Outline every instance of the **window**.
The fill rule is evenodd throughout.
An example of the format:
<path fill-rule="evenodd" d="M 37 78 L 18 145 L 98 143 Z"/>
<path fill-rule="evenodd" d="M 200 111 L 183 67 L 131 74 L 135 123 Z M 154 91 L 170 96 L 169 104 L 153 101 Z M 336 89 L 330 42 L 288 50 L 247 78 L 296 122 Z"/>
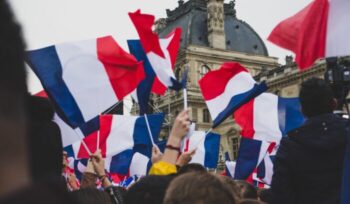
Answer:
<path fill-rule="evenodd" d="M 198 115 L 197 109 L 196 108 L 192 108 L 192 120 L 193 122 L 197 122 L 198 118 L 197 113 Z"/>
<path fill-rule="evenodd" d="M 202 65 L 200 68 L 199 75 L 200 73 L 200 78 L 201 78 L 207 73 L 211 70 L 210 69 L 207 65 Z"/>
<path fill-rule="evenodd" d="M 210 121 L 210 117 L 209 110 L 207 109 L 203 109 L 203 122 L 205 123 L 209 123 Z"/>
<path fill-rule="evenodd" d="M 234 159 L 237 159 L 238 155 L 239 145 L 239 138 L 237 137 L 233 137 L 232 139 L 233 149 L 233 153 Z"/>

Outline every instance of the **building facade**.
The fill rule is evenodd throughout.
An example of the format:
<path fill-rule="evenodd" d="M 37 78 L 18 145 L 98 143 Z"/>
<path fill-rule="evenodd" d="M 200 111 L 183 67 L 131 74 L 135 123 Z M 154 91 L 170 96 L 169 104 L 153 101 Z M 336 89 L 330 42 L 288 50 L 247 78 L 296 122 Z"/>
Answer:
<path fill-rule="evenodd" d="M 257 81 L 267 81 L 270 88 L 269 91 L 285 97 L 293 97 L 298 96 L 299 86 L 302 81 L 313 76 L 322 76 L 325 69 L 325 64 L 320 62 L 313 68 L 304 72 L 299 72 L 291 57 L 286 57 L 286 65 L 280 66 L 277 58 L 269 56 L 265 45 L 260 37 L 249 24 L 237 18 L 235 7 L 235 0 L 225 4 L 223 0 L 189 0 L 185 2 L 181 0 L 178 3 L 178 7 L 172 10 L 167 9 L 167 17 L 157 20 L 155 28 L 160 37 L 165 37 L 176 27 L 182 27 L 181 45 L 174 71 L 177 78 L 180 78 L 185 68 L 189 66 L 188 81 L 188 105 L 190 108 L 190 116 L 192 121 L 196 123 L 196 130 L 209 130 L 212 124 L 210 115 L 199 88 L 198 81 L 203 75 L 212 70 L 218 69 L 223 62 L 231 61 L 235 61 L 240 63 L 247 68 Z M 182 91 L 178 93 L 172 91 L 168 91 L 165 96 L 152 96 L 153 111 L 157 111 L 166 112 L 166 123 L 160 136 L 166 138 L 170 131 L 172 122 L 176 116 L 184 108 Z M 228 152 L 231 159 L 236 159 L 237 157 L 240 135 L 240 128 L 231 117 L 213 130 L 222 135 L 221 140 L 219 160 L 219 169 L 223 170 L 224 153 Z"/>

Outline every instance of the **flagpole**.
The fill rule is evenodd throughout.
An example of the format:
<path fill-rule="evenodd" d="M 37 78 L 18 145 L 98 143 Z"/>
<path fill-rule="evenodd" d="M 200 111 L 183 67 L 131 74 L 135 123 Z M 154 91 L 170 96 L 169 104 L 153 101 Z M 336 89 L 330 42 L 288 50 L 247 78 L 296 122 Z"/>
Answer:
<path fill-rule="evenodd" d="M 82 133 L 79 131 L 78 132 L 78 128 L 77 128 L 75 129 L 74 130 L 74 131 L 77 135 L 81 141 L 82 143 L 82 144 L 88 153 L 90 157 L 92 154 L 90 150 L 84 140 L 84 136 L 80 134 Z"/>
<path fill-rule="evenodd" d="M 97 141 L 96 150 L 99 150 L 100 136 L 100 130 L 97 130 Z"/>
<path fill-rule="evenodd" d="M 151 131 L 148 119 L 147 114 L 144 114 L 145 122 L 146 120 L 146 125 L 148 130 L 149 136 L 153 146 L 156 146 L 155 141 L 154 143 L 153 135 Z"/>

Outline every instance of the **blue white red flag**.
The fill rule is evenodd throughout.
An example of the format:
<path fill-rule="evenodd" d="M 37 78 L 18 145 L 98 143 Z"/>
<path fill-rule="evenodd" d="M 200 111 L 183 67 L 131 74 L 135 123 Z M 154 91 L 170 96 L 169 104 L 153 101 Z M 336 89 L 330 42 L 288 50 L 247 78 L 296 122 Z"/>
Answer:
<path fill-rule="evenodd" d="M 280 97 L 276 95 L 268 93 L 264 93 L 259 96 L 245 104 L 234 113 L 234 118 L 238 125 L 239 124 L 242 129 L 241 133 L 242 137 L 268 142 L 272 142 L 279 143 L 282 137 L 286 135 L 290 131 L 301 126 L 305 119 L 301 112 L 301 108 L 300 103 L 298 98 L 286 98 Z"/>
<path fill-rule="evenodd" d="M 296 62 L 299 66 L 301 70 L 307 69 L 319 58 L 342 56 L 346 56 L 350 55 L 350 42 L 348 37 L 350 32 L 350 24 L 348 23 L 350 20 L 350 2 L 347 0 L 314 0 L 305 8 L 296 14 L 278 24 L 271 33 L 268 40 L 283 48 L 293 51 L 296 55 Z"/>
<path fill-rule="evenodd" d="M 140 10 L 133 13 L 129 13 L 129 16 L 133 23 L 138 33 L 140 38 L 140 42 L 145 53 L 150 66 L 151 66 L 156 76 L 153 83 L 152 88 L 152 92 L 161 95 L 163 95 L 168 87 L 174 90 L 178 90 L 182 89 L 181 83 L 176 80 L 175 76 L 173 71 L 178 52 L 180 45 L 181 29 L 177 28 L 166 37 L 161 39 L 159 38 L 157 34 L 153 32 L 152 28 L 154 24 L 155 18 L 153 15 L 143 14 L 142 15 Z"/>
<path fill-rule="evenodd" d="M 65 43 L 27 52 L 27 61 L 40 80 L 46 92 L 55 106 L 56 111 L 67 124 L 74 128 L 78 127 L 92 120 L 98 121 L 98 115 L 104 112 L 133 91 L 144 77 L 144 70 L 141 62 L 138 62 L 135 57 L 124 51 L 111 36 L 107 36 L 91 40 L 71 43 Z"/>
<path fill-rule="evenodd" d="M 128 150 L 137 150 L 145 154 L 150 154 L 151 148 L 146 151 L 144 147 L 152 147 L 152 143 L 148 134 L 147 127 L 144 116 L 134 116 L 112 115 L 100 115 L 100 126 L 99 137 L 97 131 L 84 138 L 85 143 L 91 152 L 96 152 L 98 139 L 99 138 L 99 147 L 104 158 L 112 157 Z M 154 141 L 158 141 L 158 136 L 160 132 L 164 118 L 164 114 L 156 114 L 154 115 L 148 115 L 149 122 Z M 66 151 L 76 159 L 89 158 L 89 155 L 80 140 L 70 146 L 66 147 Z M 134 155 L 132 151 L 130 155 Z M 130 162 L 132 157 L 130 156 Z"/>
<path fill-rule="evenodd" d="M 202 165 L 207 168 L 217 168 L 217 164 L 219 155 L 220 139 L 220 135 L 215 133 L 211 133 L 207 134 L 203 131 L 194 131 L 190 136 L 185 139 L 184 144 L 185 144 L 183 147 L 182 152 L 186 152 L 191 150 L 196 149 L 196 151 L 191 160 L 190 163 L 198 163 Z"/>
<path fill-rule="evenodd" d="M 268 89 L 265 83 L 257 84 L 249 73 L 247 69 L 246 69 L 238 63 L 234 62 L 226 62 L 217 70 L 212 71 L 207 73 L 203 78 L 199 80 L 200 89 L 201 89 L 203 97 L 208 107 L 210 113 L 213 120 L 213 128 L 215 128 L 241 106 Z"/>

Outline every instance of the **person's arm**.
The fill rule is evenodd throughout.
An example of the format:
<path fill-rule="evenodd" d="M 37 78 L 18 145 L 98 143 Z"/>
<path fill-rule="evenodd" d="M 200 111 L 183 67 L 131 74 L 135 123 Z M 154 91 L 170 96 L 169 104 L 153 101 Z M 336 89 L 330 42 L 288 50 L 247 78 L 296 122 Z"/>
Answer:
<path fill-rule="evenodd" d="M 87 188 L 92 187 L 92 188 L 96 187 L 96 181 L 98 176 L 96 174 L 92 162 L 90 158 L 87 164 L 87 167 L 84 173 L 83 174 L 81 182 L 81 188 Z"/>
<path fill-rule="evenodd" d="M 95 171 L 98 177 L 102 183 L 102 187 L 105 188 L 106 188 L 112 185 L 112 184 L 109 179 L 106 173 L 105 168 L 105 161 L 102 156 L 101 151 L 102 150 L 98 150 L 91 156 L 91 160 Z"/>
<path fill-rule="evenodd" d="M 287 204 L 294 204 L 294 198 L 293 194 L 294 190 L 293 186 L 292 169 L 291 161 L 289 156 L 290 152 L 288 150 L 288 138 L 283 138 L 282 140 L 274 161 L 274 172 L 272 180 L 271 188 L 270 192 L 271 198 L 270 204 L 278 204 L 282 203 Z"/>
<path fill-rule="evenodd" d="M 175 173 L 177 172 L 176 165 L 175 167 L 176 163 L 178 157 L 180 153 L 180 145 L 182 140 L 189 130 L 190 125 L 190 121 L 188 113 L 188 110 L 183 110 L 176 118 L 174 122 L 173 127 L 169 136 L 167 144 L 165 149 L 164 154 L 160 161 L 154 164 L 153 165 L 151 169 L 149 174 L 158 175 L 165 175 Z"/>

